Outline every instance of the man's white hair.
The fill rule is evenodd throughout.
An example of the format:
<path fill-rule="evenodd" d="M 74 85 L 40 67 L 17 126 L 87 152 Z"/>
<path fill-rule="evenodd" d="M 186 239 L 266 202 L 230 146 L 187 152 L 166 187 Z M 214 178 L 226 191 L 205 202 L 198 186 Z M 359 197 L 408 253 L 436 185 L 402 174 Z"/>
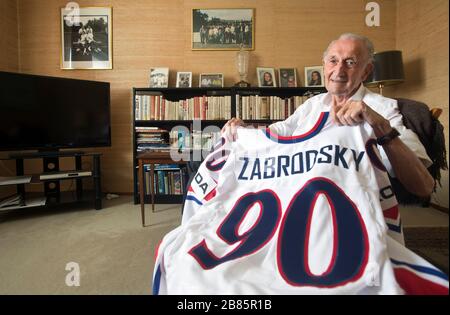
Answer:
<path fill-rule="evenodd" d="M 374 48 L 373 44 L 366 36 L 354 34 L 355 33 L 345 33 L 341 35 L 340 35 L 338 39 L 332 41 L 328 46 L 323 55 L 323 61 L 327 55 L 330 48 L 336 41 L 341 40 L 350 40 L 359 41 L 363 42 L 365 49 L 366 47 L 367 59 L 367 63 L 373 63 L 374 61 Z"/>

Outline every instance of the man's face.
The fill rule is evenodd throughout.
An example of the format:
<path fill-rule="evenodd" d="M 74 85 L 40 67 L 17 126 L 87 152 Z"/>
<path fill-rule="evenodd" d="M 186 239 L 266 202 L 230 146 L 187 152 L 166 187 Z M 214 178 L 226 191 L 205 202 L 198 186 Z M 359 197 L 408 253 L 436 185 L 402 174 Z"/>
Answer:
<path fill-rule="evenodd" d="M 348 39 L 343 39 L 335 42 L 329 49 L 327 54 L 324 59 L 324 65 L 325 85 L 327 90 L 332 94 L 346 97 L 350 97 L 367 77 L 373 67 L 372 63 L 367 64 L 367 53 L 363 43 L 361 41 Z"/>

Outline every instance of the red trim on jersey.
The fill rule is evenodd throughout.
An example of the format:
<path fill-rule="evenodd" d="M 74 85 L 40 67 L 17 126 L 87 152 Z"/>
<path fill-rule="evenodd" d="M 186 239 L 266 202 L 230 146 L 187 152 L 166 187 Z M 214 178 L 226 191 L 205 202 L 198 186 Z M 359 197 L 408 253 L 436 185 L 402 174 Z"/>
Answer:
<path fill-rule="evenodd" d="M 156 248 L 154 256 L 154 262 L 156 262 L 159 252 L 159 249 L 162 242 L 162 240 L 160 240 Z"/>
<path fill-rule="evenodd" d="M 215 197 L 217 192 L 215 188 L 209 192 L 204 198 L 204 200 L 208 201 Z"/>
<path fill-rule="evenodd" d="M 406 294 L 411 295 L 447 295 L 450 293 L 448 288 L 428 280 L 423 278 L 412 272 L 404 268 L 399 268 L 394 268 L 395 277 L 398 283 L 405 292 Z"/>
<path fill-rule="evenodd" d="M 359 272 L 353 278 L 346 281 L 337 285 L 330 286 L 324 285 L 317 285 L 314 287 L 325 288 L 331 288 L 343 286 L 349 283 L 354 282 L 361 278 L 363 275 L 367 266 L 370 248 L 369 240 L 366 225 L 357 206 L 347 195 L 341 188 L 328 178 L 322 177 L 315 177 L 305 182 L 301 189 L 292 197 L 290 202 L 283 217 L 278 233 L 279 235 L 277 243 L 277 268 L 280 274 L 285 281 L 289 284 L 293 286 L 301 287 L 304 286 L 291 282 L 283 271 L 281 267 L 281 247 L 282 239 L 281 235 L 284 228 L 286 218 L 288 217 L 288 211 L 290 211 L 292 204 L 296 199 L 298 194 L 299 194 L 308 186 L 310 182 L 318 179 L 327 181 L 337 187 L 340 191 L 343 196 L 352 204 L 355 209 L 362 228 L 363 235 L 365 247 L 364 256 Z"/>
<path fill-rule="evenodd" d="M 281 136 L 275 133 L 268 128 L 266 129 L 270 136 L 271 137 L 282 140 L 295 140 L 300 139 L 306 137 L 317 130 L 321 123 L 326 113 L 327 112 L 321 112 L 321 113 L 318 119 L 312 129 L 305 133 L 300 135 L 294 136 Z"/>
<path fill-rule="evenodd" d="M 383 210 L 383 214 L 385 218 L 390 218 L 388 219 L 396 220 L 398 218 L 399 214 L 398 204 L 394 206 L 385 210 Z"/>
<path fill-rule="evenodd" d="M 188 192 L 192 192 L 195 193 L 195 192 L 192 187 L 193 186 L 189 186 L 188 188 Z"/>
<path fill-rule="evenodd" d="M 336 210 L 332 202 L 327 195 L 326 191 L 318 191 L 315 195 L 309 209 L 309 214 L 307 226 L 306 231 L 304 251 L 304 261 L 305 271 L 309 276 L 316 277 L 321 276 L 325 276 L 330 273 L 332 269 L 335 264 L 337 255 L 337 249 L 339 245 L 338 240 L 338 230 L 336 219 Z M 313 274 L 309 267 L 309 245 L 311 224 L 316 202 L 321 193 L 325 196 L 330 207 L 332 217 L 333 231 L 332 257 L 326 270 L 320 274 Z"/>
<path fill-rule="evenodd" d="M 235 243 L 230 243 L 226 240 L 221 237 L 220 232 L 225 221 L 227 221 L 229 216 L 230 216 L 234 209 L 246 196 L 254 194 L 258 194 L 262 192 L 270 192 L 277 199 L 278 207 L 278 212 L 277 221 L 275 226 L 273 232 L 268 240 L 258 248 L 258 250 L 264 246 L 268 242 L 271 240 L 277 229 L 279 224 L 282 211 L 281 208 L 281 202 L 277 194 L 273 190 L 269 189 L 265 189 L 257 192 L 251 192 L 243 195 L 236 201 L 231 209 L 226 216 L 222 221 L 218 228 L 217 227 L 216 233 L 221 240 L 230 245 L 232 245 Z M 238 235 L 238 228 L 247 215 L 251 207 L 257 202 L 260 204 L 260 212 L 258 217 L 257 222 L 259 222 L 264 209 L 262 204 L 259 200 L 254 203 L 250 204 L 246 211 L 241 220 L 235 227 L 235 235 L 242 237 L 245 236 L 251 232 L 251 229 L 250 229 L 242 235 Z M 238 249 L 241 246 L 239 246 L 234 250 L 232 252 Z M 252 230 L 255 226 L 254 224 Z M 256 251 L 255 249 L 252 253 Z"/>
<path fill-rule="evenodd" d="M 281 202 L 277 194 L 273 191 L 269 189 L 265 189 L 254 193 L 249 193 L 242 196 L 235 203 L 232 209 L 225 218 L 224 218 L 216 231 L 217 236 L 223 241 L 228 244 L 232 245 L 239 242 L 238 246 L 228 253 L 222 256 L 224 257 L 230 255 L 239 249 L 242 243 L 246 241 L 245 237 L 249 234 L 256 225 L 253 225 L 252 228 L 247 231 L 242 235 L 237 234 L 237 227 L 235 227 L 235 233 L 239 236 L 243 238 L 239 241 L 234 243 L 230 243 L 224 239 L 222 237 L 219 232 L 222 226 L 229 216 L 234 209 L 235 205 L 239 203 L 241 199 L 248 195 L 253 194 L 257 194 L 266 191 L 270 191 L 274 195 L 277 200 L 278 206 L 278 210 L 277 221 L 270 236 L 268 236 L 267 240 L 258 247 L 252 251 L 238 258 L 232 260 L 232 261 L 246 257 L 253 254 L 257 252 L 267 244 L 273 237 L 277 230 L 278 226 L 280 222 L 281 212 Z M 212 269 L 216 267 L 208 268 L 203 264 L 201 260 L 197 259 L 193 252 L 197 247 L 203 247 L 209 253 L 211 257 L 216 260 L 220 260 L 221 258 L 215 255 L 208 247 L 205 238 L 200 243 L 190 249 L 188 252 L 200 265 L 204 270 Z M 262 215 L 263 208 L 261 208 L 259 217 L 257 221 L 259 221 Z M 246 216 L 253 203 L 246 211 L 244 217 Z"/>
<path fill-rule="evenodd" d="M 234 233 L 241 238 L 249 234 L 259 223 L 261 219 L 264 205 L 263 206 L 262 202 L 259 200 L 254 203 L 247 209 L 245 214 L 241 219 L 236 225 L 234 229 Z M 247 215 L 250 210 L 257 202 L 258 205 L 259 203 L 259 211 L 258 216 L 254 223 L 252 225 L 247 231 L 240 235 L 239 233 L 239 229 L 244 220 L 247 216 Z"/>

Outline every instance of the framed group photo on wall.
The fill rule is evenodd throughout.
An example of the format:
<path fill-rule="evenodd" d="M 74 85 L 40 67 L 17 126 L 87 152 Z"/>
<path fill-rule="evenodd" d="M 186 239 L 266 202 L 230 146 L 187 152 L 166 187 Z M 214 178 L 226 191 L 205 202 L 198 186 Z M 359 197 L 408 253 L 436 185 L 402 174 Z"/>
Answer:
<path fill-rule="evenodd" d="M 193 9 L 192 14 L 192 27 L 191 31 L 192 45 L 192 50 L 238 50 L 242 47 L 245 50 L 254 50 L 254 9 L 234 8 L 228 8 L 226 9 Z"/>
<path fill-rule="evenodd" d="M 310 67 L 305 67 L 305 86 L 307 87 L 311 87 L 315 86 L 320 87 L 324 87 L 324 81 L 323 66 L 314 66 Z"/>
<path fill-rule="evenodd" d="M 61 8 L 61 69 L 112 69 L 112 7 L 87 7 L 85 8 Z"/>

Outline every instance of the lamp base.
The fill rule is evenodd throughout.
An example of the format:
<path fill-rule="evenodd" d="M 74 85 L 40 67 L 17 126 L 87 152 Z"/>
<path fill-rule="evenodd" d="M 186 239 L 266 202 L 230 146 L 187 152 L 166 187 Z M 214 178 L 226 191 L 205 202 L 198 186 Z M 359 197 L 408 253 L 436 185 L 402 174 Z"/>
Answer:
<path fill-rule="evenodd" d="M 233 86 L 238 87 L 249 87 L 251 86 L 250 83 L 249 83 L 245 81 L 242 80 L 240 81 Z"/>

